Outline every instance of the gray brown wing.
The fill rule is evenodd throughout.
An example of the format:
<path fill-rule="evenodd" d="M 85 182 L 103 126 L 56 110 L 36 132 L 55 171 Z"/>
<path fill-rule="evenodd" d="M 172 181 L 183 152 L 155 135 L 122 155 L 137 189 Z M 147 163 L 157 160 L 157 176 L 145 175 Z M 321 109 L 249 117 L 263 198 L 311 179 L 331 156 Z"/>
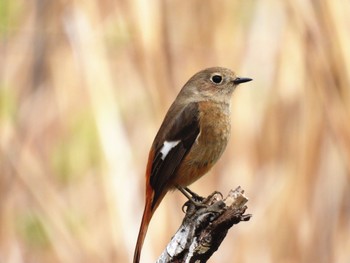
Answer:
<path fill-rule="evenodd" d="M 185 156 L 188 154 L 200 131 L 199 120 L 198 103 L 190 103 L 179 112 L 174 120 L 169 120 L 168 113 L 165 119 L 168 123 L 166 126 L 162 125 L 160 130 L 161 138 L 157 136 L 153 145 L 156 147 L 150 175 L 150 183 L 155 193 L 152 205 L 153 206 L 166 187 L 168 182 L 170 182 L 175 174 Z M 170 148 L 170 149 L 165 155 L 164 148 L 165 142 L 177 142 L 177 144 Z"/>

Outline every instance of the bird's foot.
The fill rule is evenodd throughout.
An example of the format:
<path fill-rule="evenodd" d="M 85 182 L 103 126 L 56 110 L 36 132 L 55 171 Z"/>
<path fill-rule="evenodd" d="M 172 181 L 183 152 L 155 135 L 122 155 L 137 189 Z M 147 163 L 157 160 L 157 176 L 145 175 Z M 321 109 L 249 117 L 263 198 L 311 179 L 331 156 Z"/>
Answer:
<path fill-rule="evenodd" d="M 210 194 L 207 198 L 205 198 L 204 202 L 207 201 L 207 202 L 213 200 L 215 198 L 216 201 L 218 198 L 215 196 L 218 195 L 221 197 L 219 199 L 222 200 L 223 198 L 223 197 L 222 193 L 218 191 L 214 191 L 214 192 Z"/>
<path fill-rule="evenodd" d="M 198 208 L 205 207 L 209 206 L 202 201 L 206 198 L 204 198 L 200 196 L 186 187 L 177 186 L 177 188 L 181 193 L 187 197 L 188 201 L 183 205 L 182 210 L 184 212 L 186 212 L 188 207 L 192 204 L 193 205 Z M 185 209 L 186 207 L 186 211 Z"/>
<path fill-rule="evenodd" d="M 189 194 L 191 195 L 191 198 L 188 199 L 190 199 L 201 202 L 206 198 L 204 198 L 191 190 L 187 187 L 182 188 Z"/>
<path fill-rule="evenodd" d="M 188 199 L 188 201 L 183 205 L 182 210 L 184 213 L 188 212 L 189 207 L 192 205 L 195 206 L 192 208 L 207 208 L 211 206 L 218 201 L 222 200 L 223 196 L 220 192 L 216 191 L 215 191 L 207 197 L 205 198 L 200 196 L 188 188 L 186 187 L 177 186 L 178 190 L 184 194 Z"/>

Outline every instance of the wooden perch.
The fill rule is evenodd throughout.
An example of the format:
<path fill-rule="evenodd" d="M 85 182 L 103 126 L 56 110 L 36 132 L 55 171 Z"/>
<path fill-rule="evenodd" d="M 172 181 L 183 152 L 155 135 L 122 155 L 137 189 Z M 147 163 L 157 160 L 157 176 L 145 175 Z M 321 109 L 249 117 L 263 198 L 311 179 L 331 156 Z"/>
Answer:
<path fill-rule="evenodd" d="M 187 207 L 185 217 L 180 227 L 158 259 L 156 263 L 179 262 L 206 262 L 219 247 L 226 235 L 228 231 L 233 225 L 243 221 L 248 221 L 252 216 L 248 214 L 244 214 L 247 208 L 246 204 L 248 200 L 243 194 L 245 192 L 239 187 L 234 190 L 231 190 L 225 200 L 220 192 L 215 192 L 206 198 L 194 196 L 204 207 L 197 206 L 189 201 L 183 207 Z"/>

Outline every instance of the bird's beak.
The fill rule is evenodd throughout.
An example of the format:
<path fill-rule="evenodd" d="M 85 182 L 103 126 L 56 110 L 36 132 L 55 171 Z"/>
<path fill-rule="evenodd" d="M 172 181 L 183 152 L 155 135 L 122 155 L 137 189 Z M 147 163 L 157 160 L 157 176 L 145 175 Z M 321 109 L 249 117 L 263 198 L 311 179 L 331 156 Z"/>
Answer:
<path fill-rule="evenodd" d="M 243 83 L 248 82 L 253 80 L 251 78 L 247 78 L 237 77 L 238 78 L 234 79 L 233 83 L 237 85 Z"/>

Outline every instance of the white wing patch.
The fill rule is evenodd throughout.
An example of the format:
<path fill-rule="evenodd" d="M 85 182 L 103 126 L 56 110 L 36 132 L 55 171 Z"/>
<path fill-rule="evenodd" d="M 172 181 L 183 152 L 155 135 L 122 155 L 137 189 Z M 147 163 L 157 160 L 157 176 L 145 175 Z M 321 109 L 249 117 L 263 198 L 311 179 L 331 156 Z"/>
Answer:
<path fill-rule="evenodd" d="M 164 143 L 160 151 L 162 155 L 161 159 L 164 160 L 170 151 L 170 150 L 176 146 L 177 146 L 180 141 L 181 140 L 176 140 L 178 141 L 164 141 Z"/>

